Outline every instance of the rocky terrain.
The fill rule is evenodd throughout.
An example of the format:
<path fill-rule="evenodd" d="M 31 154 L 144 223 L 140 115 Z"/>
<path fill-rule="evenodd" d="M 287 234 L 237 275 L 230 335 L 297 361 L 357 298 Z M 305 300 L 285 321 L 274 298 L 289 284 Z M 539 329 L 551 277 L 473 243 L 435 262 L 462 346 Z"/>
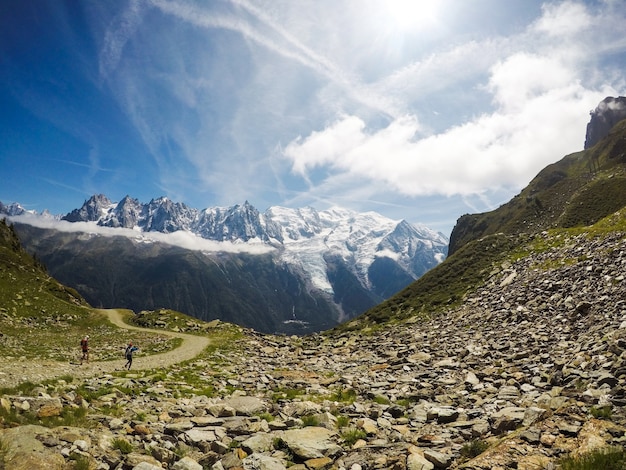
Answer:
<path fill-rule="evenodd" d="M 626 234 L 621 231 L 598 237 L 583 233 L 565 232 L 558 236 L 543 234 L 528 239 L 518 258 L 495 265 L 485 286 L 468 293 L 461 305 L 428 318 L 410 314 L 407 320 L 350 331 L 346 329 L 303 337 L 263 335 L 226 324 L 214 325 L 212 333 L 225 341 L 190 361 L 169 368 L 104 374 L 73 382 L 63 377 L 27 394 L 2 396 L 5 419 L 0 448 L 7 468 L 178 469 L 351 469 L 558 469 L 561 457 L 580 455 L 593 449 L 626 445 Z M 35 424 L 10 428 L 10 419 L 29 414 L 42 419 L 79 409 L 86 411 L 85 421 L 71 426 L 43 427 Z"/>

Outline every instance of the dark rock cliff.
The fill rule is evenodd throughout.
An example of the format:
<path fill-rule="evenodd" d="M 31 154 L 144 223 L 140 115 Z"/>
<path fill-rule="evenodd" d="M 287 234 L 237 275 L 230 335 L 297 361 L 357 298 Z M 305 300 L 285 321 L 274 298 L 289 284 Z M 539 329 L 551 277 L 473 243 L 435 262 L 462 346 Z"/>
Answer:
<path fill-rule="evenodd" d="M 615 124 L 626 118 L 626 97 L 621 96 L 616 98 L 612 97 L 605 98 L 594 110 L 590 112 L 591 118 L 587 126 L 585 143 L 584 148 L 587 149 L 592 147 L 603 138 L 607 136 Z"/>

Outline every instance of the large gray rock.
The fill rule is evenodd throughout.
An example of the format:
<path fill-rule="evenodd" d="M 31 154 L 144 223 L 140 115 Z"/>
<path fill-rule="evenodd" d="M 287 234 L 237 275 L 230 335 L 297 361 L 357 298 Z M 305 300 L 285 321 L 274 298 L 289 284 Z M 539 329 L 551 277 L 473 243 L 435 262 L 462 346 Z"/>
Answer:
<path fill-rule="evenodd" d="M 342 449 L 335 443 L 333 439 L 336 433 L 325 428 L 319 427 L 305 427 L 305 428 L 290 430 L 283 432 L 282 438 L 285 443 L 294 454 L 303 459 L 312 459 L 336 455 L 342 452 Z"/>

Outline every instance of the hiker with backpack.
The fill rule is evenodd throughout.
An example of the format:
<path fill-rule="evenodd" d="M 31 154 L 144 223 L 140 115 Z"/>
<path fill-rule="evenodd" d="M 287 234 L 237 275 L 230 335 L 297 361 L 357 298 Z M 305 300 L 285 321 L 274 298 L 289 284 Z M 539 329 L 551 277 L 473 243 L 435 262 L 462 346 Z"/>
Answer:
<path fill-rule="evenodd" d="M 124 367 L 129 370 L 130 370 L 132 364 L 133 358 L 133 353 L 139 349 L 138 347 L 134 346 L 133 346 L 132 342 L 129 342 L 126 348 L 125 353 L 125 357 L 127 361 L 127 362 Z"/>
<path fill-rule="evenodd" d="M 89 335 L 86 335 L 80 342 L 82 354 L 81 360 L 80 364 L 83 365 L 83 361 L 87 361 L 88 364 L 89 362 Z"/>

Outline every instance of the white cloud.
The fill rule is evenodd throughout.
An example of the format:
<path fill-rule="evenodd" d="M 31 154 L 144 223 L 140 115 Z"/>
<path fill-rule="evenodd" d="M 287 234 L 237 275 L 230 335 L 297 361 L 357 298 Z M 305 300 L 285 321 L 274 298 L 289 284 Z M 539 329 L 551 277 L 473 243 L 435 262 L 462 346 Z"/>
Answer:
<path fill-rule="evenodd" d="M 98 236 L 111 237 L 123 236 L 142 243 L 157 242 L 179 247 L 190 250 L 211 253 L 235 253 L 266 254 L 275 250 L 262 243 L 242 243 L 220 242 L 199 237 L 192 233 L 183 231 L 179 231 L 171 233 L 151 232 L 141 232 L 131 229 L 103 227 L 98 225 L 94 222 L 68 222 L 31 214 L 8 217 L 9 222 L 21 223 L 41 228 L 55 230 L 68 233 L 81 233 Z"/>
<path fill-rule="evenodd" d="M 568 154 L 582 149 L 589 110 L 607 95 L 616 94 L 616 90 L 606 85 L 594 86 L 595 81 L 583 86 L 588 36 L 584 35 L 594 20 L 583 4 L 570 1 L 543 6 L 543 16 L 516 37 L 488 39 L 459 46 L 396 71 L 378 83 L 380 94 L 386 87 L 392 93 L 407 100 L 423 98 L 425 93 L 442 90 L 455 86 L 468 74 L 474 78 L 482 74 L 486 77 L 481 85 L 475 85 L 491 97 L 493 109 L 474 116 L 435 135 L 423 136 L 424 129 L 414 111 L 393 119 L 383 127 L 371 127 L 363 116 L 347 115 L 308 136 L 295 139 L 284 148 L 284 156 L 291 164 L 293 172 L 313 183 L 315 170 L 324 170 L 330 175 L 315 183 L 319 189 L 342 174 L 344 182 L 350 180 L 376 191 L 393 191 L 410 197 L 431 195 L 460 196 L 483 195 L 502 189 L 520 189 L 542 168 Z"/>
<path fill-rule="evenodd" d="M 554 37 L 572 36 L 577 35 L 584 31 L 591 26 L 593 20 L 584 5 L 578 2 L 566 1 L 565 2 L 554 4 L 547 3 L 542 6 L 543 14 L 541 18 L 535 23 L 534 27 L 538 32 L 542 32 Z"/>
<path fill-rule="evenodd" d="M 285 148 L 284 154 L 292 163 L 293 170 L 304 175 L 317 167 L 325 167 L 351 176 L 362 184 L 364 180 L 381 183 L 407 196 L 421 196 L 439 194 L 446 196 L 480 194 L 498 188 L 523 186 L 544 166 L 567 154 L 581 149 L 588 115 L 587 102 L 597 101 L 600 94 L 586 90 L 576 84 L 561 83 L 561 87 L 543 90 L 534 89 L 532 79 L 525 89 L 529 92 L 512 106 L 506 83 L 500 82 L 497 86 L 499 99 L 505 104 L 496 112 L 480 116 L 468 123 L 453 127 L 441 134 L 414 140 L 421 127 L 413 116 L 406 116 L 393 121 L 384 129 L 368 131 L 364 122 L 356 116 L 347 116 L 322 131 L 312 133 L 308 138 L 295 140 Z"/>

